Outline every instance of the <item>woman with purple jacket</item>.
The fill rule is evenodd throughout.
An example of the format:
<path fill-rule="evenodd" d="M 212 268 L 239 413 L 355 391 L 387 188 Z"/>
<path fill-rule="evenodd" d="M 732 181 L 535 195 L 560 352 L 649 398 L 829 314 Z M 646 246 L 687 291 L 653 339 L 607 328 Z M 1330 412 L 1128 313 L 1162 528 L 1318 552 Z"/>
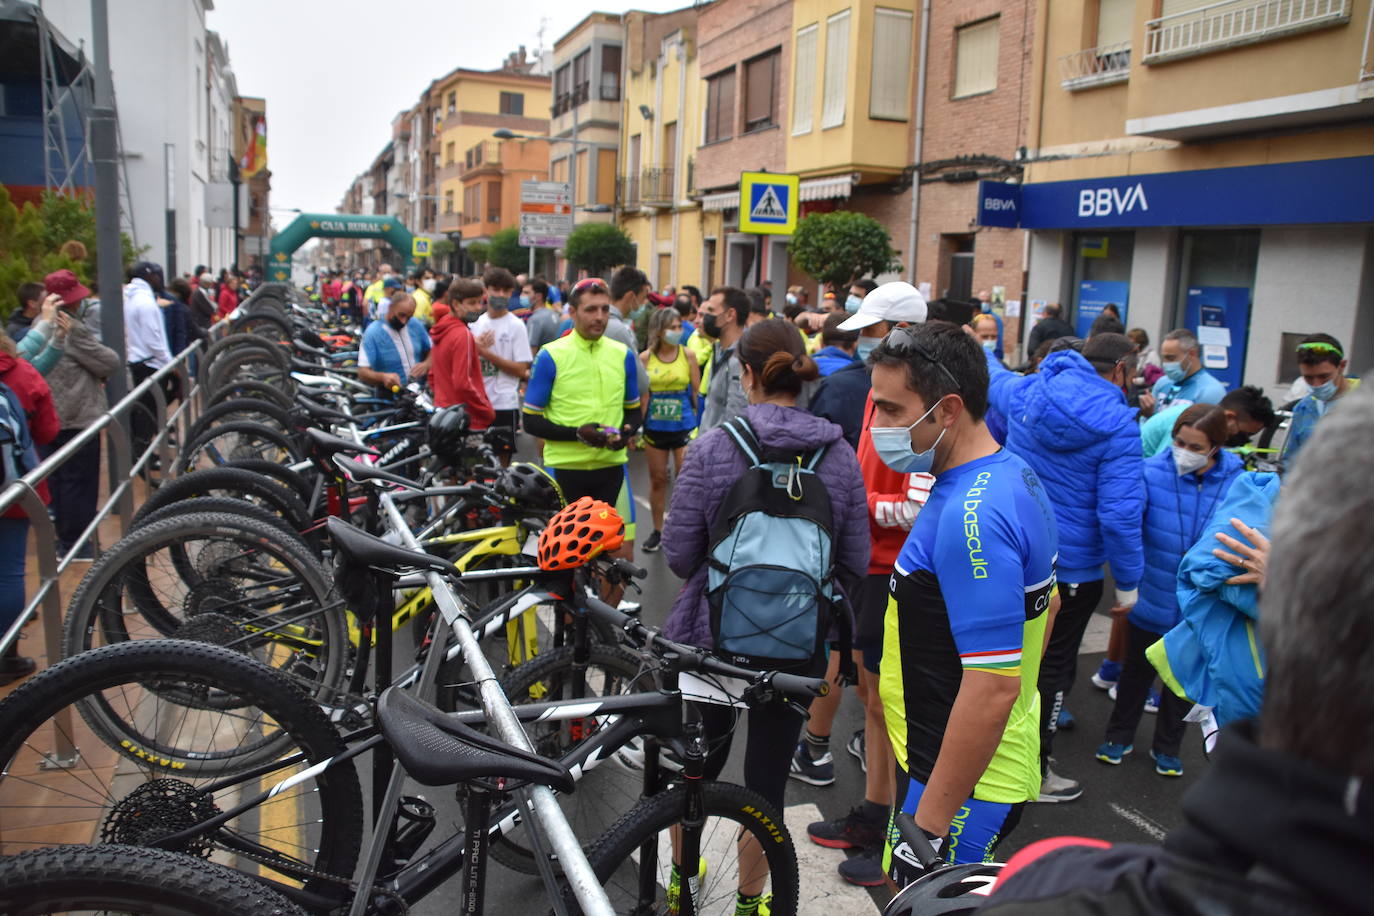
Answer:
<path fill-rule="evenodd" d="M 870 539 L 866 496 L 857 459 L 838 426 L 795 406 L 803 383 L 819 375 L 794 327 L 783 321 L 767 320 L 749 327 L 737 345 L 742 385 L 750 402 L 744 416 L 762 448 L 772 453 L 803 453 L 826 447 L 816 472 L 831 501 L 833 557 L 836 581 L 850 595 L 867 572 Z M 663 632 L 669 639 L 714 649 L 706 586 L 712 526 L 735 482 L 748 470 L 744 456 L 725 428 L 715 428 L 701 437 L 690 449 L 672 496 L 661 544 L 672 572 L 686 580 L 671 610 Z M 781 811 L 791 756 L 800 737 L 803 715 L 787 707 L 752 712 L 749 719 L 743 781 Z M 725 765 L 737 712 L 730 707 L 704 704 L 700 707 L 709 748 L 705 771 L 706 779 L 716 779 Z M 792 670 L 813 677 L 825 674 L 827 656 L 822 642 L 821 651 Z M 760 876 L 757 887 L 740 886 L 740 903 L 747 908 L 763 884 Z M 754 885 L 743 862 L 740 869 L 742 885 Z M 749 856 L 742 844 L 741 857 Z"/>

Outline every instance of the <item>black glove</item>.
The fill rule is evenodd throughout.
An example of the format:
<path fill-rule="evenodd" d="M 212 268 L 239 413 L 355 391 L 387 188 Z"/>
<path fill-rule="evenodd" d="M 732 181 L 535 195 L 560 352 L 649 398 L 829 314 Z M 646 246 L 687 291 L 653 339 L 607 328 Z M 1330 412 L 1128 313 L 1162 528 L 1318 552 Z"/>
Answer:
<path fill-rule="evenodd" d="M 601 425 L 593 423 L 587 423 L 577 428 L 578 440 L 592 447 L 603 448 L 608 447 L 610 437 Z"/>

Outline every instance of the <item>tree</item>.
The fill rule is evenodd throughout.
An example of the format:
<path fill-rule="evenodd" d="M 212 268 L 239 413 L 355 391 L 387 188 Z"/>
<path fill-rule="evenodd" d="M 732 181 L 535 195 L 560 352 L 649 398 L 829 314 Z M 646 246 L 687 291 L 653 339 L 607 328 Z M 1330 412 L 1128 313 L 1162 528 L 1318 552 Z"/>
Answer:
<path fill-rule="evenodd" d="M 800 220 L 789 244 L 789 254 L 799 268 L 819 281 L 840 289 L 865 276 L 897 271 L 902 268 L 890 243 L 890 234 L 879 222 L 864 214 L 850 211 L 809 214 Z"/>
<path fill-rule="evenodd" d="M 511 227 L 494 233 L 490 242 L 488 257 L 492 264 L 506 269 L 515 274 L 527 270 L 529 259 L 529 248 L 520 245 L 518 239 L 518 229 Z"/>
<path fill-rule="evenodd" d="M 484 242 L 475 241 L 468 244 L 465 249 L 467 256 L 473 261 L 476 272 L 479 273 L 484 269 L 488 261 L 490 250 L 489 244 Z"/>
<path fill-rule="evenodd" d="M 564 247 L 565 257 L 573 266 L 587 270 L 591 275 L 602 276 L 609 268 L 633 262 L 635 256 L 634 247 L 629 237 L 619 227 L 609 223 L 585 223 L 576 227 L 570 235 Z"/>

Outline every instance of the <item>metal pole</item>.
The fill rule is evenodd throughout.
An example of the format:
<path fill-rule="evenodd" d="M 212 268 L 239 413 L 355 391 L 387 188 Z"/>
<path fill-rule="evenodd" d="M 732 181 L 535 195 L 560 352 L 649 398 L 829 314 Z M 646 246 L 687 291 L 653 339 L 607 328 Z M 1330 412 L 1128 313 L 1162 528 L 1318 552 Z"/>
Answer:
<path fill-rule="evenodd" d="M 241 178 L 238 163 L 231 157 L 229 163 L 229 176 L 233 191 L 233 264 L 236 268 L 240 266 L 240 241 L 241 227 L 240 198 Z"/>
<path fill-rule="evenodd" d="M 121 361 L 127 362 L 122 295 L 123 270 L 120 219 L 117 126 L 108 43 L 108 14 L 106 0 L 91 0 L 94 61 L 95 103 L 90 112 L 91 153 L 94 166 L 98 275 L 101 304 L 101 325 L 103 343 L 120 355 Z M 116 371 L 106 379 L 106 394 L 111 405 L 121 401 L 129 389 L 124 371 Z"/>
<path fill-rule="evenodd" d="M 535 260 L 536 248 L 532 244 L 529 248 L 529 254 L 527 276 L 530 280 L 534 278 L 535 270 Z"/>
<path fill-rule="evenodd" d="M 459 604 L 446 580 L 436 572 L 427 572 L 426 577 L 440 611 L 456 637 L 464 660 L 468 663 L 473 679 L 479 686 L 481 705 L 488 721 L 493 725 L 500 738 L 518 749 L 533 753 L 534 749 L 480 648 Z M 551 790 L 543 785 L 529 788 L 530 803 L 584 914 L 591 916 L 611 916 L 612 910 L 603 888 L 587 860 L 580 842 L 573 832 Z M 389 494 L 383 494 L 380 501 L 405 547 L 417 551 L 423 551 Z"/>

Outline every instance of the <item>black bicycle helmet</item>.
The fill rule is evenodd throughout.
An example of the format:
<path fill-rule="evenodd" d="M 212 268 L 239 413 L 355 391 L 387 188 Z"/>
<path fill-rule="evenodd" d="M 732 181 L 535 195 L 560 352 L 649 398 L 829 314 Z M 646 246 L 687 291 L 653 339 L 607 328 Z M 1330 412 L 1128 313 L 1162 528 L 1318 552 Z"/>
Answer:
<path fill-rule="evenodd" d="M 954 916 L 973 913 L 985 902 L 995 887 L 1003 863 L 975 863 L 941 868 L 919 878 L 896 895 L 884 910 L 884 916 Z"/>
<path fill-rule="evenodd" d="M 496 490 L 500 497 L 523 510 L 534 511 L 557 511 L 563 508 L 566 502 L 560 487 L 554 478 L 542 468 L 531 463 L 517 462 L 502 471 L 496 483 Z"/>
<path fill-rule="evenodd" d="M 457 404 L 435 410 L 429 421 L 429 444 L 431 449 L 441 460 L 451 463 L 460 462 L 470 427 L 470 422 L 465 406 Z"/>
<path fill-rule="evenodd" d="M 140 261 L 130 266 L 128 275 L 130 280 L 141 279 L 147 282 L 155 291 L 159 291 L 163 288 L 164 278 L 163 268 L 158 264 L 150 261 Z"/>

